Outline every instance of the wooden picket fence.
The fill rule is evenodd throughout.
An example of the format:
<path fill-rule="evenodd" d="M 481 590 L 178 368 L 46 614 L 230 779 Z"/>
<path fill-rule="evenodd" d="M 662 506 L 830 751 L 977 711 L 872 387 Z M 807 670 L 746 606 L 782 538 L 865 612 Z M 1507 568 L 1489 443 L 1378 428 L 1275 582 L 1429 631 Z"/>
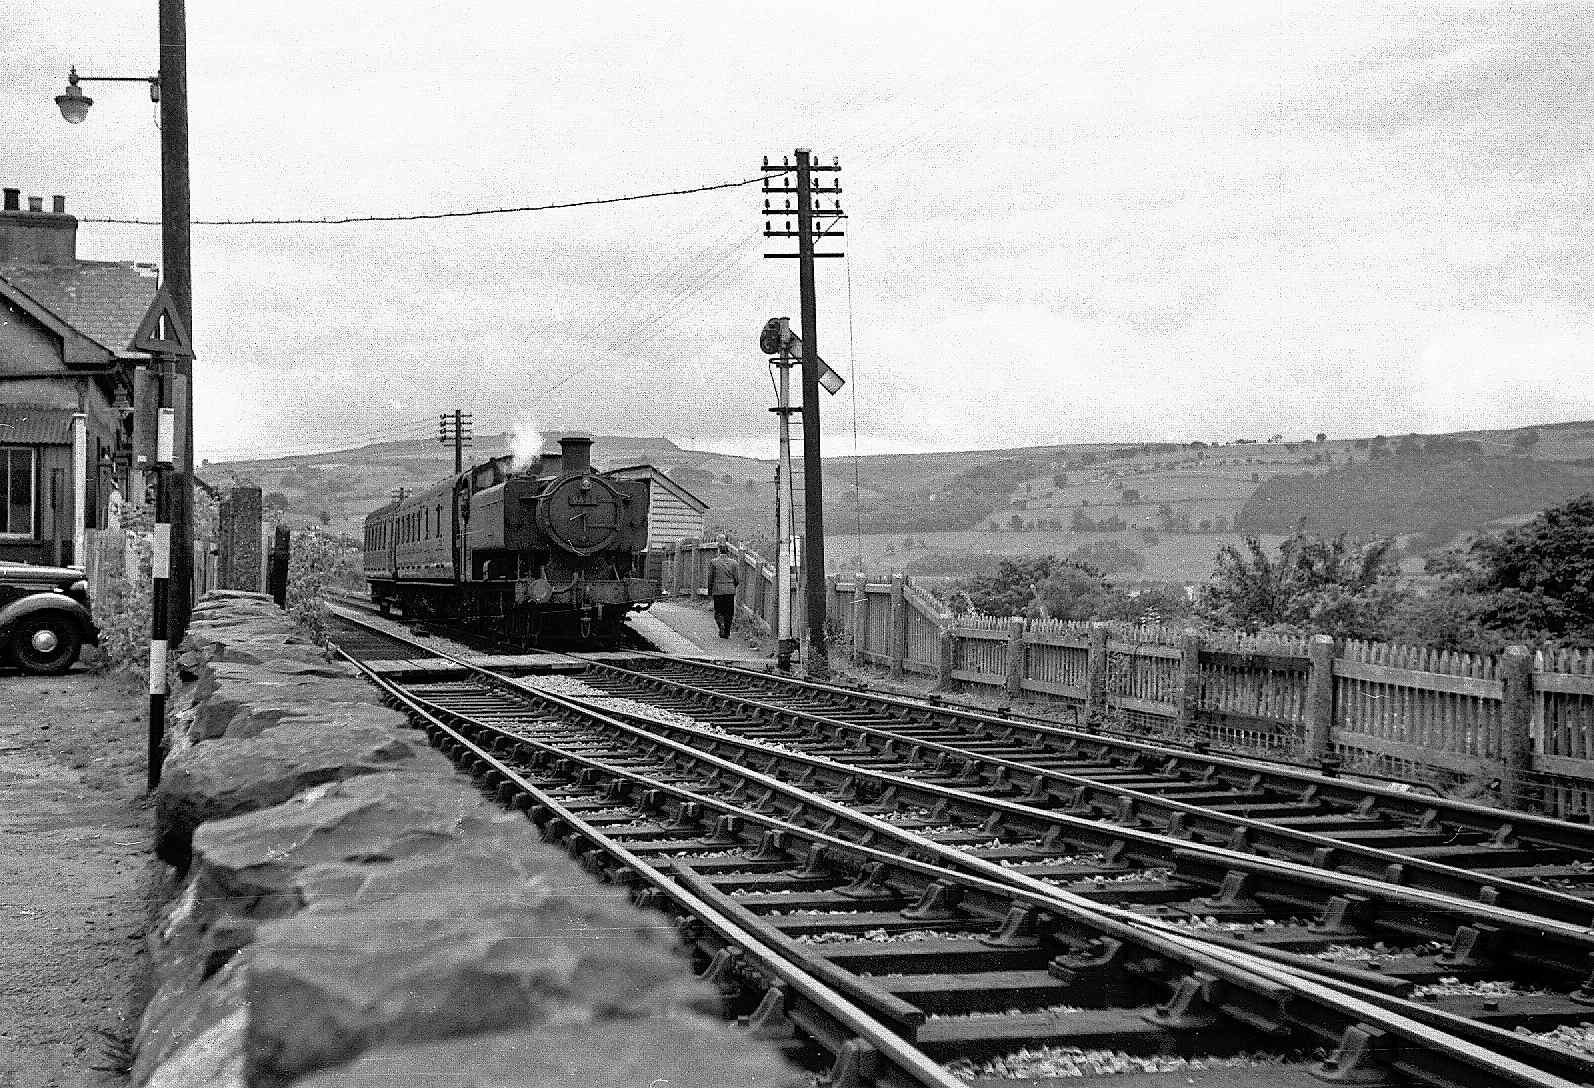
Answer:
<path fill-rule="evenodd" d="M 1496 656 L 1464 654 L 1423 647 L 1329 639 L 1325 636 L 1273 636 L 1119 623 L 1011 619 L 972 614 L 952 615 L 903 575 L 864 574 L 827 579 L 827 615 L 855 664 L 883 667 L 895 678 L 916 674 L 934 679 L 942 690 L 983 689 L 1013 700 L 1028 697 L 1054 701 L 1082 727 L 1199 744 L 1433 785 L 1491 803 L 1579 818 L 1594 811 L 1594 651 L 1518 649 Z M 665 596 L 704 596 L 715 541 L 690 541 L 649 553 L 648 572 Z M 730 545 L 744 570 L 737 609 L 766 631 L 775 620 L 775 567 L 756 552 Z M 794 576 L 791 606 L 798 631 L 803 625 L 801 579 Z"/>
<path fill-rule="evenodd" d="M 1281 637 L 1124 624 L 951 615 L 903 576 L 856 575 L 830 579 L 830 614 L 857 664 L 879 665 L 896 678 L 912 673 L 936 678 L 941 688 L 997 689 L 1006 698 L 1036 697 L 1060 702 L 1082 726 L 1163 737 L 1435 785 L 1485 802 L 1580 818 L 1594 809 L 1594 651 L 1513 649 L 1497 656 L 1465 654 L 1413 646 L 1333 640 L 1325 636 Z"/>

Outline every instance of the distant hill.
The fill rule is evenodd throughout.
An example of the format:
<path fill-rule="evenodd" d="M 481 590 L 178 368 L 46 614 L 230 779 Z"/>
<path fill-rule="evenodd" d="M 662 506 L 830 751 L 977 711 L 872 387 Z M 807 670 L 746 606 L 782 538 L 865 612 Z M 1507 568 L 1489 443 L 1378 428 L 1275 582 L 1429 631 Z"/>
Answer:
<path fill-rule="evenodd" d="M 1275 476 L 1261 483 L 1239 513 L 1237 528 L 1248 532 L 1287 533 L 1299 528 L 1320 533 L 1347 531 L 1357 535 L 1396 535 L 1415 532 L 1440 540 L 1499 519 L 1534 512 L 1594 489 L 1594 469 L 1586 464 L 1542 461 L 1523 456 L 1415 456 L 1399 456 L 1345 466 L 1322 474 Z"/>
<path fill-rule="evenodd" d="M 1236 440 L 1224 443 L 1080 444 L 852 457 L 834 453 L 824 466 L 827 525 L 837 537 L 857 538 L 858 547 L 839 542 L 830 550 L 886 566 L 897 565 L 904 534 L 937 533 L 933 546 L 962 551 L 1063 554 L 1096 540 L 1112 539 L 1142 551 L 1152 563 L 1146 577 L 1199 578 L 1209 556 L 1238 532 L 1286 533 L 1301 525 L 1329 533 L 1343 528 L 1366 535 L 1421 534 L 1418 544 L 1431 547 L 1463 532 L 1523 516 L 1594 488 L 1594 421 L 1509 430 L 1399 437 Z M 364 514 L 387 501 L 394 489 L 428 486 L 452 470 L 452 452 L 432 439 L 417 438 L 328 453 L 204 464 L 199 474 L 214 487 L 253 482 L 289 524 L 322 523 L 335 532 L 356 536 Z M 708 528 L 755 540 L 772 535 L 774 461 L 686 449 L 659 437 L 596 436 L 592 455 L 599 467 L 652 463 L 709 503 Z M 479 460 L 508 451 L 510 435 L 479 436 L 470 457 Z"/>

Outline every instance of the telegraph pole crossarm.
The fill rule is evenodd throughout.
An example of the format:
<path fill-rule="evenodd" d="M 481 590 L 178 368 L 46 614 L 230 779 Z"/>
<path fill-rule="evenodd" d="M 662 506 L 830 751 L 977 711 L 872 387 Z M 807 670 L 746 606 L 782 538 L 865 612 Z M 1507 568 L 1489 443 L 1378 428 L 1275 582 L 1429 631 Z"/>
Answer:
<path fill-rule="evenodd" d="M 439 441 L 444 444 L 452 443 L 454 448 L 454 475 L 459 475 L 463 470 L 463 447 L 471 443 L 473 436 L 472 413 L 456 409 L 451 413 L 441 414 L 439 418 Z"/>

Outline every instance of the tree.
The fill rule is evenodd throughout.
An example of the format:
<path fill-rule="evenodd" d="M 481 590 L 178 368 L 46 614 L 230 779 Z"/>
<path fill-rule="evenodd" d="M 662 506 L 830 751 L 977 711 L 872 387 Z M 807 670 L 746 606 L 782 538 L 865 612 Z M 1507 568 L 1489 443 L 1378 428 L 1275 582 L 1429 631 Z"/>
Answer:
<path fill-rule="evenodd" d="M 1063 488 L 1069 486 L 1069 478 L 1067 473 L 1063 472 L 1056 472 L 1053 477 L 1054 486 L 1058 488 Z"/>
<path fill-rule="evenodd" d="M 1447 553 L 1430 562 L 1428 571 L 1441 577 L 1441 587 L 1424 606 L 1406 617 L 1417 629 L 1415 633 L 1458 648 L 1494 650 L 1512 642 L 1554 641 L 1582 645 L 1594 645 L 1594 494 L 1588 494 L 1544 511 L 1529 522 L 1499 535 L 1478 537 L 1466 551 Z"/>
<path fill-rule="evenodd" d="M 1024 526 L 1024 522 L 1021 516 L 1017 514 L 1013 514 L 1009 520 L 1009 525 L 1013 531 L 1018 531 L 1022 530 Z"/>
<path fill-rule="evenodd" d="M 1141 502 L 1140 492 L 1136 489 L 1130 488 L 1125 488 L 1122 493 L 1122 501 L 1129 504 Z"/>
<path fill-rule="evenodd" d="M 1398 603 L 1394 587 L 1393 541 L 1382 539 L 1359 545 L 1344 534 L 1326 539 L 1298 532 L 1281 543 L 1276 557 L 1269 554 L 1255 537 L 1245 538 L 1242 549 L 1227 544 L 1219 551 L 1212 579 L 1203 589 L 1197 609 L 1199 616 L 1223 626 L 1251 632 L 1267 628 L 1321 632 L 1340 637 L 1377 637 Z"/>
<path fill-rule="evenodd" d="M 329 510 L 323 509 L 318 512 L 318 518 L 322 526 L 329 525 L 332 519 Z"/>
<path fill-rule="evenodd" d="M 1320 444 L 1326 442 L 1327 438 L 1326 433 L 1322 432 L 1318 432 L 1315 437 L 1315 442 Z"/>
<path fill-rule="evenodd" d="M 1540 443 L 1542 437 L 1541 432 L 1534 428 L 1530 428 L 1515 432 L 1513 438 L 1513 444 L 1516 449 L 1526 452 L 1531 450 Z"/>
<path fill-rule="evenodd" d="M 1074 550 L 1068 554 L 1065 562 L 1088 567 L 1105 575 L 1122 572 L 1143 570 L 1146 564 L 1144 557 L 1138 552 L 1117 540 L 1098 540 Z"/>
<path fill-rule="evenodd" d="M 289 504 L 289 500 L 284 493 L 277 491 L 272 491 L 266 493 L 263 497 L 263 506 L 267 508 L 273 508 L 281 510 L 286 510 Z"/>

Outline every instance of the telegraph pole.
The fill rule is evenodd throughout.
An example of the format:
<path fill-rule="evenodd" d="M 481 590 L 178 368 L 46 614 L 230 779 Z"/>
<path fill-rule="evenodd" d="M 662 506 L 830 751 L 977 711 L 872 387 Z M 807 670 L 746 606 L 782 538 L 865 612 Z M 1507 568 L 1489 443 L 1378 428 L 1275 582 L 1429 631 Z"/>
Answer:
<path fill-rule="evenodd" d="M 190 338 L 193 331 L 190 226 L 190 187 L 185 0 L 158 0 L 162 232 L 162 279 L 171 295 L 177 313 Z M 194 511 L 193 368 L 191 355 L 177 359 L 174 405 L 183 422 L 170 488 L 173 492 L 170 504 L 172 541 L 171 636 L 178 642 L 186 631 L 192 607 L 194 552 Z"/>
<path fill-rule="evenodd" d="M 830 221 L 818 237 L 828 236 L 844 216 L 836 200 L 834 212 L 814 207 L 814 194 L 840 194 L 839 180 L 831 187 L 813 185 L 814 173 L 839 172 L 839 162 L 827 167 L 815 164 L 810 149 L 797 148 L 793 170 L 766 177 L 763 193 L 795 194 L 797 230 L 791 231 L 789 219 L 784 230 L 773 230 L 768 221 L 771 216 L 791 216 L 790 200 L 778 211 L 765 199 L 766 237 L 796 237 L 798 242 L 799 282 L 802 348 L 801 365 L 805 515 L 804 566 L 809 650 L 806 671 L 811 678 L 824 679 L 830 675 L 826 637 L 826 574 L 824 560 L 822 472 L 819 407 L 820 376 L 825 367 L 818 350 L 817 305 L 814 260 L 819 257 L 841 257 L 841 253 L 816 253 L 815 217 L 826 218 Z M 765 253 L 766 257 L 792 257 L 790 253 Z M 796 185 L 788 184 L 794 171 Z M 772 169 L 766 158 L 765 170 Z"/>
<path fill-rule="evenodd" d="M 472 413 L 466 412 L 456 409 L 450 414 L 441 414 L 439 421 L 439 441 L 444 444 L 452 443 L 454 447 L 454 475 L 460 475 L 463 470 L 463 447 L 471 443 L 473 437 Z"/>
<path fill-rule="evenodd" d="M 462 505 L 462 494 L 458 478 L 463 474 L 463 447 L 472 441 L 472 414 L 456 409 L 450 414 L 440 414 L 439 429 L 439 441 L 445 444 L 452 442 L 454 449 L 454 469 L 455 483 L 451 491 L 451 517 L 458 530 L 455 534 L 455 545 L 452 558 L 454 581 L 458 583 L 463 580 L 465 572 L 467 540 L 463 525 L 469 518 L 468 506 Z"/>

